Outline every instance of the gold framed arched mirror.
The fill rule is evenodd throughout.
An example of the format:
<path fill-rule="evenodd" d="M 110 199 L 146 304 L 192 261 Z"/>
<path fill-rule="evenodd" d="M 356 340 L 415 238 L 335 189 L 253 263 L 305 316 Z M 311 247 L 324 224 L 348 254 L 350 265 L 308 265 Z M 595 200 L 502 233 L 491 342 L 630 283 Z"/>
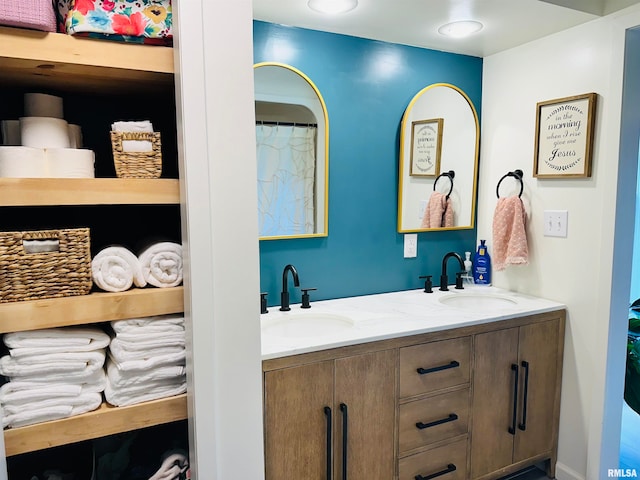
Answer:
<path fill-rule="evenodd" d="M 412 232 L 465 229 L 474 228 L 479 148 L 479 125 L 477 113 L 469 97 L 458 86 L 442 83 L 428 85 L 414 96 L 403 115 L 400 136 L 398 207 L 398 232 L 405 233 Z"/>
<path fill-rule="evenodd" d="M 318 89 L 308 76 L 293 66 L 274 62 L 263 62 L 254 65 L 254 81 L 256 128 L 256 148 L 258 167 L 258 197 L 259 235 L 261 240 L 319 237 L 328 236 L 328 177 L 329 125 L 326 105 Z"/>

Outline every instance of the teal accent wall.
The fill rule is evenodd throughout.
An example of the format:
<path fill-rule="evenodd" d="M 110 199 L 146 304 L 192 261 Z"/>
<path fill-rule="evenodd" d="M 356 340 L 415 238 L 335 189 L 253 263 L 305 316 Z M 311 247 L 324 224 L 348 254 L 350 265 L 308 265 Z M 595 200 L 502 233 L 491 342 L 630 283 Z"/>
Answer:
<path fill-rule="evenodd" d="M 444 253 L 456 250 L 464 259 L 464 251 L 475 251 L 476 229 L 418 233 L 418 257 L 411 259 L 403 259 L 403 235 L 397 232 L 398 163 L 400 125 L 404 111 L 415 94 L 428 85 L 440 82 L 453 84 L 465 91 L 480 115 L 483 59 L 479 58 L 255 21 L 254 26 L 254 63 L 269 61 L 286 63 L 302 71 L 316 84 L 326 103 L 329 117 L 329 236 L 322 238 L 284 240 L 264 240 L 260 242 L 261 291 L 268 292 L 268 305 L 279 305 L 283 267 L 292 263 L 299 273 L 301 286 L 318 288 L 310 294 L 312 300 L 346 297 L 420 288 L 424 282 L 417 277 L 433 274 L 434 284 L 438 282 Z M 292 304 L 300 302 L 300 292 L 289 284 Z M 456 271 L 452 260 L 448 271 Z"/>

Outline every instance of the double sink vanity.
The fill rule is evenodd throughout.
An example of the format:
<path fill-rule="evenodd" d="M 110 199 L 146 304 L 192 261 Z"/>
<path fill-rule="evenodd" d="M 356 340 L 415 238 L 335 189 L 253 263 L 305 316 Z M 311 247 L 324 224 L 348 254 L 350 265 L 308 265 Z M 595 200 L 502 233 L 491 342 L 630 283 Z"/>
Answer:
<path fill-rule="evenodd" d="M 545 461 L 548 475 L 553 477 L 556 459 L 564 335 L 565 310 L 562 304 L 489 287 L 474 286 L 461 290 L 425 292 L 416 290 L 312 302 L 310 309 L 294 305 L 286 313 L 273 306 L 261 316 L 263 368 L 266 476 L 268 480 L 297 479 L 375 480 L 480 479 L 496 478 Z"/>

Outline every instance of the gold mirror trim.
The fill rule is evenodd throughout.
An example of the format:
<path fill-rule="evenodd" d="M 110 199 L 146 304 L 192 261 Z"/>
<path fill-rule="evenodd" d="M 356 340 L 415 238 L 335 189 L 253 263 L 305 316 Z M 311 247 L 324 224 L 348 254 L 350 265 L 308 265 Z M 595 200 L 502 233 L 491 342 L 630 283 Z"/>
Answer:
<path fill-rule="evenodd" d="M 324 160 L 325 164 L 324 179 L 324 218 L 323 233 L 293 235 L 271 236 L 265 236 L 259 237 L 259 240 L 273 240 L 328 237 L 328 220 L 329 212 L 328 208 L 329 154 L 329 124 L 328 111 L 323 97 L 314 82 L 304 73 L 300 70 L 290 65 L 278 62 L 260 62 L 253 65 L 255 69 L 266 66 L 274 66 L 287 69 L 295 73 L 301 77 L 306 81 L 316 94 L 321 105 L 324 118 L 324 124 L 325 128 L 324 137 Z"/>
<path fill-rule="evenodd" d="M 480 136 L 479 135 L 479 121 L 477 113 L 472 101 L 466 93 L 457 86 L 447 83 L 436 83 L 428 86 L 419 91 L 411 100 L 403 116 L 401 123 L 399 158 L 399 177 L 397 223 L 397 229 L 398 233 L 414 233 L 436 231 L 466 230 L 475 228 L 475 217 L 477 198 L 479 151 Z M 465 100 L 468 104 L 473 114 L 476 130 L 473 187 L 470 225 L 461 226 L 433 228 L 425 229 L 421 228 L 415 229 L 402 229 L 402 199 L 404 175 L 404 134 L 411 111 L 414 105 L 426 91 L 437 87 L 448 87 L 458 92 Z"/>

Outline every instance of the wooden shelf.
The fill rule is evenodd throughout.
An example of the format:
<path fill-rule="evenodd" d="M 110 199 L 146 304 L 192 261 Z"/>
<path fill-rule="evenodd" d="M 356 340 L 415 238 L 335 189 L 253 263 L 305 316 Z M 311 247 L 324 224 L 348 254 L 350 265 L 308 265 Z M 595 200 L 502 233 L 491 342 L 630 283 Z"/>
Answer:
<path fill-rule="evenodd" d="M 117 93 L 123 90 L 150 90 L 173 88 L 173 49 L 168 47 L 132 44 L 96 39 L 78 38 L 64 34 L 40 32 L 30 30 L 7 27 L 0 27 L 0 70 L 3 84 L 10 83 L 22 86 L 54 88 L 68 91 L 111 92 Z"/>
<path fill-rule="evenodd" d="M 102 178 L 81 179 L 69 178 L 44 179 L 38 178 L 0 178 L 0 206 L 36 206 L 89 205 L 144 204 L 180 204 L 179 182 L 177 179 L 136 179 Z"/>
<path fill-rule="evenodd" d="M 105 403 L 95 411 L 64 419 L 46 422 L 4 431 L 6 456 L 11 456 L 96 438 L 186 419 L 188 415 L 187 410 L 187 394 L 176 396 L 125 407 L 114 407 Z"/>
<path fill-rule="evenodd" d="M 184 290 L 181 286 L 172 288 L 155 288 L 133 289 L 120 293 L 94 293 L 87 295 L 6 303 L 0 303 L 0 333 L 4 333 L 74 325 L 78 325 L 133 318 L 184 312 Z"/>

